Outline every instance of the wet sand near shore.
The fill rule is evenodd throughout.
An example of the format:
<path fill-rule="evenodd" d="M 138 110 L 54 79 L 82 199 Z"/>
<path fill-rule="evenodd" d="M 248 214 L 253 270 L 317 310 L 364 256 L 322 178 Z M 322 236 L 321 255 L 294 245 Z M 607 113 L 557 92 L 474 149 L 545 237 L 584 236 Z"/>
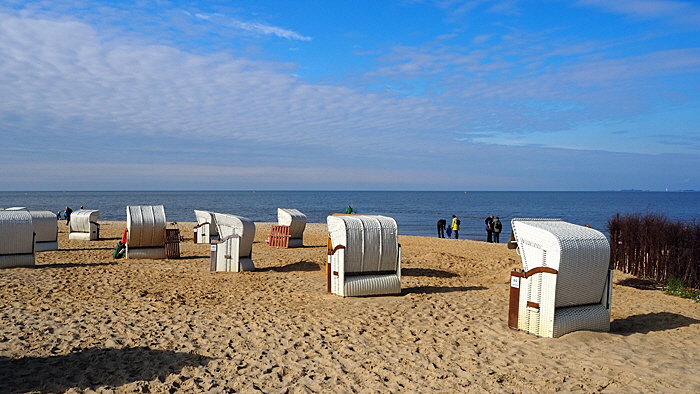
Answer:
<path fill-rule="evenodd" d="M 613 393 L 700 393 L 700 304 L 655 290 L 645 290 L 618 284 L 613 287 L 612 332 L 575 332 L 556 339 L 540 338 L 507 327 L 509 271 L 522 267 L 519 256 L 504 245 L 473 241 L 402 236 L 402 292 L 401 296 L 342 298 L 326 293 L 326 224 L 308 224 L 302 249 L 273 249 L 265 243 L 271 223 L 258 223 L 252 258 L 258 270 L 244 273 L 213 273 L 209 271 L 209 245 L 192 243 L 192 223 L 178 223 L 185 241 L 180 244 L 181 258 L 168 260 L 112 259 L 112 252 L 125 226 L 125 222 L 102 222 L 100 241 L 67 240 L 67 226 L 59 223 L 59 251 L 38 252 L 36 267 L 0 269 L 0 393 L 490 393 L 548 393 L 552 392 Z M 615 283 L 632 278 L 616 270 Z"/>

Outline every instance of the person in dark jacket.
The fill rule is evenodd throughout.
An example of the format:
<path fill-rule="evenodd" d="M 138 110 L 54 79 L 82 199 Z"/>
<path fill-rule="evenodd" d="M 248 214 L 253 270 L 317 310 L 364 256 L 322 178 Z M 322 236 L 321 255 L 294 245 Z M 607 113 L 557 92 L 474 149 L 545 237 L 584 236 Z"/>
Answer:
<path fill-rule="evenodd" d="M 494 218 L 493 214 L 485 219 L 485 223 L 487 235 L 487 242 L 491 243 L 492 241 L 493 243 L 493 230 L 492 223 Z"/>
<path fill-rule="evenodd" d="M 437 226 L 438 238 L 445 238 L 446 221 L 445 219 L 441 219 L 437 221 Z"/>
<path fill-rule="evenodd" d="M 66 225 L 69 225 L 70 221 L 70 217 L 72 212 L 72 210 L 70 207 L 66 206 L 65 215 L 66 221 Z"/>
<path fill-rule="evenodd" d="M 500 217 L 495 217 L 492 223 L 493 235 L 493 242 L 496 243 L 500 243 L 500 234 L 502 230 L 502 224 L 499 218 Z"/>

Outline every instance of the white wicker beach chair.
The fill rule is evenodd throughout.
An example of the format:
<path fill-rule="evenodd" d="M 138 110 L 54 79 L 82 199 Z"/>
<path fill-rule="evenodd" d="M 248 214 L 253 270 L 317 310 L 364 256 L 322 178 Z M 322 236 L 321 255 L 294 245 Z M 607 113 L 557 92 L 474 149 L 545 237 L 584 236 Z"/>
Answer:
<path fill-rule="evenodd" d="M 567 333 L 580 330 L 609 331 L 612 284 L 612 271 L 609 267 L 610 246 L 607 239 L 600 231 L 554 219 L 512 219 L 512 226 L 523 263 L 523 272 L 514 271 L 511 276 L 511 302 L 509 316 L 509 326 L 543 337 L 559 337 Z"/>
<path fill-rule="evenodd" d="M 401 251 L 398 242 L 398 231 L 396 222 L 393 218 L 382 216 L 348 215 L 340 215 L 327 217 L 329 235 L 327 271 L 329 292 L 343 297 L 400 294 L 401 290 Z"/>
<path fill-rule="evenodd" d="M 31 266 L 35 264 L 35 237 L 32 216 L 29 211 L 23 210 L 11 211 L 13 210 L 4 210 L 0 212 L 0 268 L 14 267 L 19 266 Z"/>
<path fill-rule="evenodd" d="M 157 206 L 126 206 L 127 222 L 127 235 L 126 258 L 137 259 L 162 259 L 166 258 L 165 242 L 165 232 L 167 223 L 164 208 L 161 204 Z"/>
<path fill-rule="evenodd" d="M 50 211 L 29 211 L 32 217 L 33 226 L 33 230 L 35 234 L 35 251 L 45 251 L 58 250 L 58 222 L 56 214 Z"/>
<path fill-rule="evenodd" d="M 200 210 L 194 210 L 195 215 L 198 223 L 194 228 L 194 243 L 203 243 L 207 244 L 211 243 L 219 238 L 218 230 L 217 228 L 215 219 L 212 212 Z"/>
<path fill-rule="evenodd" d="M 99 239 L 100 224 L 97 222 L 101 211 L 97 210 L 85 210 L 83 209 L 72 212 L 69 228 L 69 239 L 76 240 L 85 240 L 90 241 Z"/>
<path fill-rule="evenodd" d="M 255 267 L 251 257 L 252 253 L 252 247 L 255 235 L 255 225 L 253 221 L 247 218 L 228 214 L 216 213 L 211 213 L 214 219 L 218 230 L 219 240 L 212 242 L 212 249 L 211 270 L 221 272 L 230 272 L 253 271 Z"/>
<path fill-rule="evenodd" d="M 284 208 L 278 208 L 278 225 L 272 227 L 269 240 L 270 246 L 283 247 L 288 247 L 290 248 L 303 246 L 303 235 L 307 221 L 306 215 L 296 209 Z"/>

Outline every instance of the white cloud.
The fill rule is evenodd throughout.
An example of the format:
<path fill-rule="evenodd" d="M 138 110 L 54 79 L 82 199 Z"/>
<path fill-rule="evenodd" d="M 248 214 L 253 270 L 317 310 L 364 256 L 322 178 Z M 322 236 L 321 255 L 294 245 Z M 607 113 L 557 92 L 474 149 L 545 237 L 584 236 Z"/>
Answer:
<path fill-rule="evenodd" d="M 221 14 L 209 15 L 201 13 L 193 15 L 197 18 L 214 23 L 255 34 L 268 35 L 272 35 L 291 40 L 311 41 L 311 37 L 304 36 L 291 30 L 267 24 L 262 22 L 252 21 L 245 21 L 235 18 L 231 18 Z"/>
<path fill-rule="evenodd" d="M 384 149 L 401 147 L 405 150 L 418 150 L 417 139 L 424 130 L 460 128 L 461 118 L 450 118 L 448 110 L 430 103 L 427 99 L 386 97 L 334 86 L 308 84 L 292 76 L 294 65 L 249 60 L 224 54 L 194 55 L 166 46 L 131 46 L 115 43 L 105 44 L 89 26 L 76 22 L 23 19 L 0 14 L 0 85 L 4 86 L 0 93 L 0 117 L 7 120 L 0 129 L 4 137 L 17 139 L 17 144 L 32 142 L 38 146 L 56 142 L 57 138 L 73 136 L 77 139 L 90 137 L 119 138 L 131 141 L 162 136 L 191 140 L 207 139 L 227 146 L 245 143 L 314 149 L 343 150 L 371 155 Z"/>

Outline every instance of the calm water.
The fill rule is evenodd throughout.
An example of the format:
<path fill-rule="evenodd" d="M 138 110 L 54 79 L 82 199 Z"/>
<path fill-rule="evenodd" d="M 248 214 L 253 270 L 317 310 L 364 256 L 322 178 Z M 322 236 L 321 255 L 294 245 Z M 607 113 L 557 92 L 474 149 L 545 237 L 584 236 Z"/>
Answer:
<path fill-rule="evenodd" d="M 277 222 L 276 211 L 278 207 L 298 209 L 307 215 L 309 222 L 325 223 L 327 215 L 343 211 L 349 204 L 360 214 L 379 214 L 393 217 L 399 225 L 399 234 L 406 235 L 435 236 L 437 219 L 449 219 L 453 213 L 461 219 L 460 238 L 485 240 L 484 219 L 489 215 L 499 216 L 504 224 L 502 242 L 510 233 L 510 219 L 517 217 L 542 218 L 559 218 L 576 224 L 587 224 L 606 233 L 607 220 L 616 213 L 660 213 L 672 219 L 685 221 L 700 219 L 700 192 L 468 192 L 324 191 L 161 191 L 157 192 L 0 192 L 0 207 L 25 206 L 32 210 L 63 211 L 67 205 L 75 210 L 82 205 L 87 209 L 100 209 L 100 220 L 125 220 L 125 205 L 164 205 L 168 221 L 196 221 L 193 208 L 240 215 L 259 222 Z"/>

